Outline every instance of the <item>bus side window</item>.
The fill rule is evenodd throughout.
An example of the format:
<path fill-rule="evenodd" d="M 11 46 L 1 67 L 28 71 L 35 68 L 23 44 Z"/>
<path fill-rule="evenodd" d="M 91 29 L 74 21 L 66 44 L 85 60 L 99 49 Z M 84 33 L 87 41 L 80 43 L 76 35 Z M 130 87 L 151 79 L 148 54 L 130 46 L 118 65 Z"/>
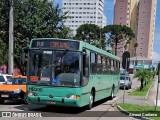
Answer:
<path fill-rule="evenodd" d="M 83 72 L 82 85 L 83 86 L 87 85 L 88 83 L 89 77 L 88 79 L 89 75 L 89 57 L 86 53 L 86 51 L 84 55 L 83 53 Z"/>
<path fill-rule="evenodd" d="M 106 57 L 103 56 L 102 61 L 102 74 L 106 74 L 107 69 L 106 62 Z"/>
<path fill-rule="evenodd" d="M 85 77 L 89 77 L 89 57 L 86 53 L 84 56 L 83 54 L 83 74 Z"/>
<path fill-rule="evenodd" d="M 96 59 L 96 54 L 95 53 L 91 53 L 90 56 L 90 61 L 91 65 L 90 63 L 91 73 L 96 73 L 97 72 Z"/>
<path fill-rule="evenodd" d="M 97 57 L 97 74 L 101 74 L 102 72 L 102 59 L 101 55 L 98 54 Z"/>

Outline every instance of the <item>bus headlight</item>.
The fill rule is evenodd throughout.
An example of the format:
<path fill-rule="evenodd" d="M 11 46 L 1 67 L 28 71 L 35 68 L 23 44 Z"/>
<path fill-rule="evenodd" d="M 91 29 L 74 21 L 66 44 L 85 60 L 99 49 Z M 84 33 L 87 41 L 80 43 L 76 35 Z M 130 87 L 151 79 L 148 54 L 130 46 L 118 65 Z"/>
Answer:
<path fill-rule="evenodd" d="M 28 96 L 36 96 L 36 93 L 30 92 L 28 92 Z"/>
<path fill-rule="evenodd" d="M 23 90 L 20 88 L 19 88 L 15 90 L 14 89 L 14 93 L 19 93 Z"/>
<path fill-rule="evenodd" d="M 77 99 L 77 100 L 81 98 L 79 97 L 81 96 L 75 95 L 70 94 L 65 97 L 68 99 Z"/>

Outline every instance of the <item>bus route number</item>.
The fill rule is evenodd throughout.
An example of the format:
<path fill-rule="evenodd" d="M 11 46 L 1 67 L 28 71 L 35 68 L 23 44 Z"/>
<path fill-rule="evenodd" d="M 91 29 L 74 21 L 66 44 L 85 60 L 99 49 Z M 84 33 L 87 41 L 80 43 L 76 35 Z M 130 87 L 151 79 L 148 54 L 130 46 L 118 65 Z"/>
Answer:
<path fill-rule="evenodd" d="M 66 48 L 64 49 L 68 48 L 67 43 L 61 42 L 50 42 L 50 46 L 53 48 Z"/>

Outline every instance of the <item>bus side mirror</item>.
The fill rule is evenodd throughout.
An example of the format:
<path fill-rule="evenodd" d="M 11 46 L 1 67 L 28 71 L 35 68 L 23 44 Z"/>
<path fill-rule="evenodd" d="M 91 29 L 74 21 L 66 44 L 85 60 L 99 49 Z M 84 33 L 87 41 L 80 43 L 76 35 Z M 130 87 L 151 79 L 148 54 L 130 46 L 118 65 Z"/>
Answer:
<path fill-rule="evenodd" d="M 25 65 L 27 61 L 26 60 L 26 56 L 28 52 L 29 48 L 28 50 L 28 47 L 24 47 L 23 49 L 22 47 L 22 50 L 21 63 L 23 67 Z"/>

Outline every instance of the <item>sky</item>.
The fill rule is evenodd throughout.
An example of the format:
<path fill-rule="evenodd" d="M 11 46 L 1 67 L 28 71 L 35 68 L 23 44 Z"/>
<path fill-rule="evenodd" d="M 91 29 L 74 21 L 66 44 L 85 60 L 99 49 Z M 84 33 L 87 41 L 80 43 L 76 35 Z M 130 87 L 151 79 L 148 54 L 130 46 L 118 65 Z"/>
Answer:
<path fill-rule="evenodd" d="M 157 0 L 156 13 L 155 28 L 154 40 L 153 47 L 153 51 L 152 56 L 153 60 L 158 61 L 160 61 L 160 14 L 158 14 L 158 10 L 160 10 L 160 0 Z M 107 18 L 107 25 L 110 24 L 114 23 L 111 21 L 113 21 L 114 5 L 114 0 L 103 0 L 105 1 L 104 4 L 104 13 Z M 59 3 L 61 6 L 61 0 L 53 0 L 56 2 L 54 3 Z"/>

